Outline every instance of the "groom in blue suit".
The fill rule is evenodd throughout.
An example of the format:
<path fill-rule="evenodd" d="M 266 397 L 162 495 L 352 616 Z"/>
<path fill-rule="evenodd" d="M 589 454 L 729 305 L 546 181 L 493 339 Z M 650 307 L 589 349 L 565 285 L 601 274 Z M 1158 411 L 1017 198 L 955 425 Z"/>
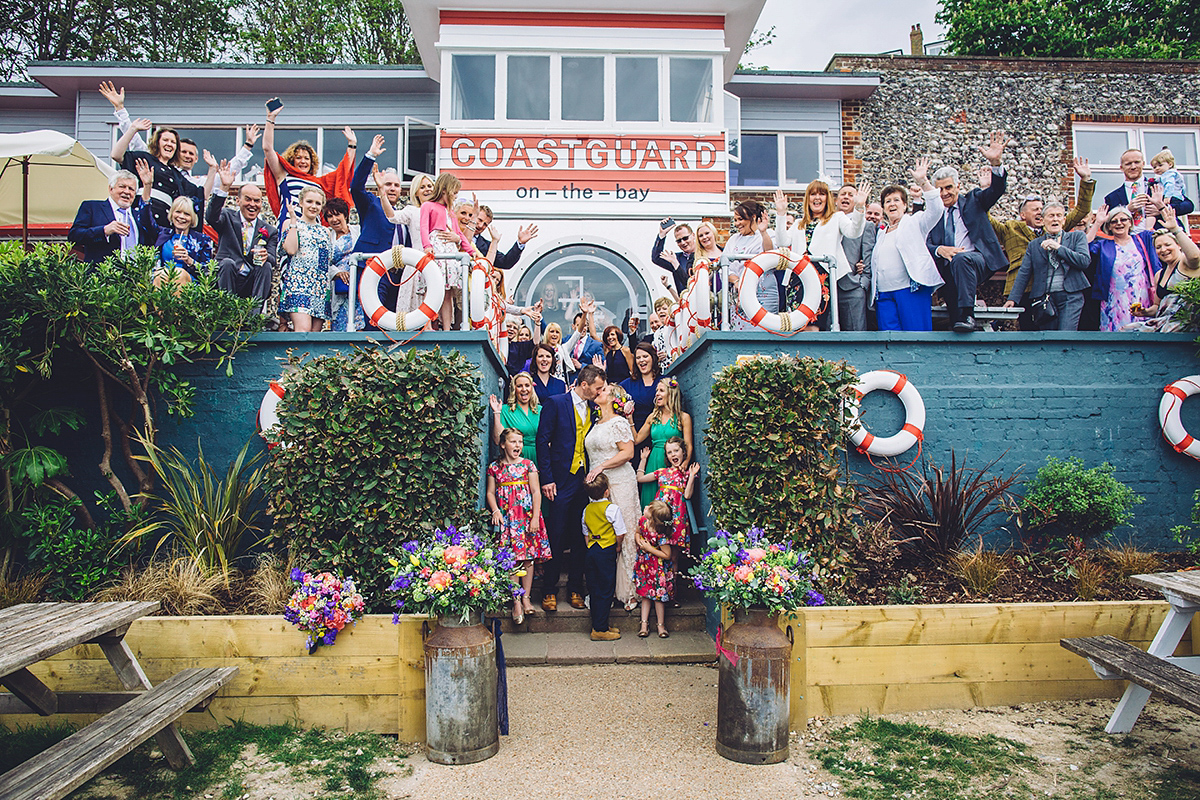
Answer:
<path fill-rule="evenodd" d="M 543 505 L 543 517 L 553 558 L 544 564 L 542 608 L 554 612 L 557 607 L 556 591 L 561 572 L 566 569 L 568 576 L 569 603 L 576 608 L 583 608 L 585 547 L 582 529 L 582 514 L 588 500 L 583 483 L 588 470 L 584 440 L 594 421 L 595 408 L 592 402 L 606 381 L 604 370 L 588 363 L 580 369 L 574 389 L 564 394 L 550 396 L 542 403 L 536 440 L 538 470 L 543 494 L 548 502 Z M 571 552 L 568 560 L 563 554 L 568 548 Z"/>

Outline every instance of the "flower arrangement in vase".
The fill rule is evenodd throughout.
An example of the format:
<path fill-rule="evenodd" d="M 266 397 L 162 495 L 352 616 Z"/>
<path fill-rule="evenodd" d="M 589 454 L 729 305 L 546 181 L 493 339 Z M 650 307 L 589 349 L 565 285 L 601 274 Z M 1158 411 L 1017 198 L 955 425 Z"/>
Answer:
<path fill-rule="evenodd" d="M 708 541 L 706 550 L 698 562 L 688 573 L 697 589 L 707 593 L 719 603 L 740 609 L 764 608 L 773 614 L 798 608 L 824 604 L 824 597 L 813 588 L 810 565 L 806 554 L 792 547 L 768 541 L 763 531 L 755 526 L 745 533 L 733 534 L 720 529 Z"/>
<path fill-rule="evenodd" d="M 362 596 L 357 590 L 352 578 L 340 578 L 328 572 L 313 574 L 296 568 L 291 571 L 291 579 L 297 585 L 284 612 L 284 618 L 309 635 L 306 644 L 311 655 L 322 645 L 333 645 L 339 632 L 349 625 L 354 624 L 364 611 L 365 604 Z"/>
<path fill-rule="evenodd" d="M 389 561 L 394 568 L 389 591 L 394 593 L 396 608 L 394 622 L 401 613 L 418 613 L 459 619 L 465 624 L 472 613 L 503 610 L 509 607 L 522 590 L 512 579 L 517 564 L 510 549 L 494 546 L 483 538 L 451 526 L 443 530 L 436 530 L 430 540 L 412 540 L 403 544 L 398 555 Z"/>

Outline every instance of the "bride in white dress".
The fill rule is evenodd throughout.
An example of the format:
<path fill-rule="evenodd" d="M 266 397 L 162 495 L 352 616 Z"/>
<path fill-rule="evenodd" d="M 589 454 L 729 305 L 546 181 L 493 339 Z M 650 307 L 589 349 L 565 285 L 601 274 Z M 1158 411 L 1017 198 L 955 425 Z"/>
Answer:
<path fill-rule="evenodd" d="M 618 558 L 615 595 L 629 611 L 636 601 L 633 580 L 633 570 L 636 557 L 635 533 L 640 512 L 640 502 L 636 475 L 630 463 L 634 453 L 634 433 L 627 417 L 616 409 L 633 406 L 625 390 L 613 384 L 605 384 L 594 400 L 600 412 L 600 421 L 592 426 L 584 441 L 590 467 L 586 479 L 590 482 L 603 472 L 609 481 L 610 499 L 620 510 L 627 529 Z"/>

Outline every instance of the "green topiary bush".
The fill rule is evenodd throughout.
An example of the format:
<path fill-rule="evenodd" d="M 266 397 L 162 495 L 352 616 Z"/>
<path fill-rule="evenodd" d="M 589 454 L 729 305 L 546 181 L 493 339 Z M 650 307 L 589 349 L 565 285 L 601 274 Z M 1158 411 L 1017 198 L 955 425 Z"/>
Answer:
<path fill-rule="evenodd" d="M 479 478 L 481 397 L 476 370 L 460 353 L 412 349 L 392 355 L 381 349 L 357 349 L 348 356 L 324 356 L 305 361 L 283 379 L 285 394 L 278 407 L 280 424 L 263 477 L 274 519 L 273 535 L 285 540 L 298 564 L 354 576 L 374 612 L 387 611 L 388 559 L 405 539 L 419 537 L 450 522 L 461 526 L 475 519 Z"/>
<path fill-rule="evenodd" d="M 845 427 L 848 417 L 843 403 L 858 375 L 847 363 L 810 358 L 780 357 L 775 359 L 757 358 L 724 368 L 715 376 L 705 445 L 709 454 L 708 487 L 718 525 L 734 532 L 758 525 L 773 537 L 785 538 L 812 553 L 817 574 L 825 586 L 842 582 L 851 557 L 848 545 L 856 534 L 856 507 L 853 487 L 843 482 L 841 466 L 845 451 Z"/>
<path fill-rule="evenodd" d="M 1106 462 L 1090 469 L 1085 468 L 1081 459 L 1073 457 L 1064 460 L 1051 456 L 1025 488 L 1025 495 L 1020 504 L 1024 529 L 1032 531 L 1048 529 L 1062 536 L 1073 535 L 1086 539 L 1108 532 L 1119 525 L 1126 524 L 1132 519 L 1132 507 L 1145 499 L 1114 477 L 1114 467 Z"/>

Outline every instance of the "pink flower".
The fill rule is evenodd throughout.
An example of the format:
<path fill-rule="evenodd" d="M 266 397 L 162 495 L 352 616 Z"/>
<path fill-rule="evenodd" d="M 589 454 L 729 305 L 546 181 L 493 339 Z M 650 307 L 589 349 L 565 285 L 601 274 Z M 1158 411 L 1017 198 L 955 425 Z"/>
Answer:
<path fill-rule="evenodd" d="M 762 548 L 751 548 L 746 550 L 746 561 L 751 564 L 756 563 L 764 559 L 767 551 Z"/>
<path fill-rule="evenodd" d="M 749 582 L 753 574 L 753 568 L 747 565 L 743 565 L 736 568 L 734 575 L 735 579 L 741 582 Z"/>
<path fill-rule="evenodd" d="M 468 557 L 468 552 L 466 548 L 457 545 L 453 545 L 446 548 L 444 552 L 444 561 L 449 565 L 453 565 L 457 563 L 462 563 L 466 561 Z"/>
<path fill-rule="evenodd" d="M 450 573 L 443 570 L 439 570 L 431 575 L 427 583 L 432 590 L 439 591 L 445 589 L 450 583 L 452 579 Z"/>

